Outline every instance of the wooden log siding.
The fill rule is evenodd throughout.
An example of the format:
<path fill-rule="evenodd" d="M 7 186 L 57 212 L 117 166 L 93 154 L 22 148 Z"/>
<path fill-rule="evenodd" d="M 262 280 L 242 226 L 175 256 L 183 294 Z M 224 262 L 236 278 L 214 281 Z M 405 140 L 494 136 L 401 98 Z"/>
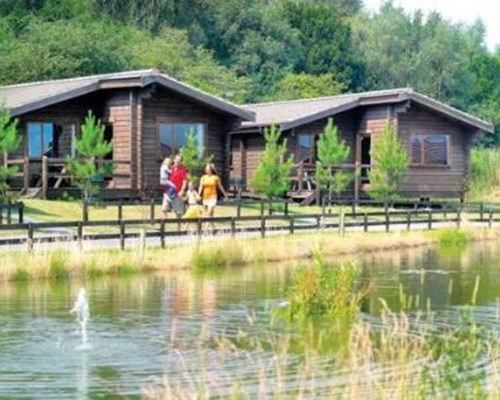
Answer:
<path fill-rule="evenodd" d="M 205 153 L 213 155 L 214 164 L 224 179 L 229 171 L 225 171 L 225 163 L 228 129 L 233 119 L 217 113 L 193 101 L 162 89 L 158 90 L 142 100 L 142 150 L 143 186 L 148 187 L 154 187 L 160 191 L 159 178 L 159 171 L 161 160 L 159 141 L 159 123 L 164 122 L 196 122 L 205 124 Z"/>
<path fill-rule="evenodd" d="M 399 114 L 398 123 L 399 133 L 411 159 L 411 135 L 416 134 L 447 134 L 449 138 L 448 155 L 448 166 L 410 166 L 402 189 L 408 196 L 456 197 L 460 195 L 464 187 L 468 162 L 468 148 L 474 132 L 446 119 L 435 113 L 414 105 L 404 113 Z"/>
<path fill-rule="evenodd" d="M 113 131 L 113 160 L 122 161 L 131 161 L 134 152 L 131 138 L 132 124 L 131 116 L 133 108 L 132 108 L 129 100 L 130 90 L 122 90 L 118 91 L 110 91 L 104 103 L 102 118 L 104 123 L 112 125 Z M 133 187 L 132 178 L 120 177 L 116 177 L 111 184 L 113 188 L 117 189 Z M 132 174 L 135 169 L 135 164 L 133 161 L 130 165 L 122 164 L 118 164 L 114 167 L 114 171 L 118 174 Z"/>

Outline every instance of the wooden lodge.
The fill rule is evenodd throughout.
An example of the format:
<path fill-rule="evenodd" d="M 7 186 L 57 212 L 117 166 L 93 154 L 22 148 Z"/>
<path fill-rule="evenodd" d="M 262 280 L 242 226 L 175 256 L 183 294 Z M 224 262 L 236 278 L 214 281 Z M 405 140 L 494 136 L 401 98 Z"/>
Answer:
<path fill-rule="evenodd" d="M 52 198 L 73 189 L 66 165 L 67 156 L 76 156 L 75 142 L 89 109 L 104 123 L 106 139 L 113 141 L 113 151 L 99 162 L 113 164 L 113 174 L 105 177 L 103 196 L 114 198 L 148 197 L 160 191 L 158 170 L 163 157 L 173 154 L 184 144 L 187 132 L 194 131 L 208 154 L 213 154 L 215 163 L 226 184 L 251 192 L 251 177 L 264 148 L 263 131 L 274 123 L 281 129 L 296 163 L 289 196 L 310 201 L 315 190 L 314 169 L 316 158 L 316 142 L 329 118 L 333 118 L 342 137 L 352 148 L 349 163 L 338 168 L 358 169 L 359 174 L 349 190 L 350 196 L 363 197 L 370 184 L 368 172 L 371 166 L 370 151 L 371 145 L 387 122 L 394 123 L 410 155 L 411 163 L 403 189 L 409 197 L 455 197 L 463 195 L 468 168 L 469 150 L 473 140 L 479 133 L 493 131 L 493 125 L 409 89 L 400 89 L 300 100 L 238 106 L 189 86 L 155 70 L 142 70 L 69 79 L 40 82 L 0 87 L 0 102 L 19 122 L 22 144 L 16 153 L 2 156 L 5 165 L 20 165 L 20 172 L 11 185 L 25 195 Z"/>

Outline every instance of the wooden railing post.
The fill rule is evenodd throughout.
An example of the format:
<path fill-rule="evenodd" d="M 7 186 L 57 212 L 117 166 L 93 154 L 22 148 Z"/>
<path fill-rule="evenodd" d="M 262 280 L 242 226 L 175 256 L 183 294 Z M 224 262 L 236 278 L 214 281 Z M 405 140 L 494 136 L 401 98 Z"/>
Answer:
<path fill-rule="evenodd" d="M 262 217 L 264 214 L 264 199 L 261 199 L 260 210 L 260 216 Z"/>
<path fill-rule="evenodd" d="M 125 237 L 126 229 L 124 221 L 121 221 L 120 224 L 120 233 L 119 231 L 120 237 L 120 248 L 122 251 L 125 250 Z"/>
<path fill-rule="evenodd" d="M 411 228 L 411 211 L 408 211 L 407 214 L 407 222 L 406 220 L 407 226 L 407 230 L 409 231 Z"/>
<path fill-rule="evenodd" d="M 355 174 L 354 193 L 354 200 L 357 201 L 359 200 L 360 184 L 361 172 L 360 167 L 360 163 L 361 162 L 357 161 L 355 163 Z"/>
<path fill-rule="evenodd" d="M 364 214 L 364 232 L 368 232 L 368 214 L 366 211 Z"/>
<path fill-rule="evenodd" d="M 123 219 L 123 200 L 119 200 L 118 206 L 118 220 L 120 223 Z"/>
<path fill-rule="evenodd" d="M 153 223 L 155 218 L 155 203 L 154 199 L 151 199 L 150 204 L 150 217 L 151 223 Z"/>
<path fill-rule="evenodd" d="M 34 236 L 34 230 L 33 225 L 34 224 L 30 223 L 28 225 L 28 231 L 27 233 L 28 237 L 27 241 L 28 251 L 32 252 L 33 251 L 34 243 L 33 244 Z"/>
<path fill-rule="evenodd" d="M 388 208 L 386 206 L 385 211 L 385 228 L 386 232 L 389 232 L 390 228 L 390 217 Z"/>
<path fill-rule="evenodd" d="M 83 223 L 80 221 L 79 220 L 77 227 L 77 235 L 78 245 L 80 249 L 81 251 L 83 247 Z"/>
<path fill-rule="evenodd" d="M 290 234 L 294 234 L 294 217 L 292 217 L 294 216 L 290 217 L 289 224 L 289 228 Z"/>
<path fill-rule="evenodd" d="M 492 226 L 493 220 L 493 211 L 494 210 L 490 209 L 489 214 L 488 227 L 491 229 L 493 225 Z"/>
<path fill-rule="evenodd" d="M 24 222 L 24 204 L 23 202 L 19 202 L 18 205 L 18 222 L 21 224 L 25 223 Z"/>
<path fill-rule="evenodd" d="M 42 197 L 47 200 L 48 194 L 48 181 L 49 183 L 48 176 L 48 157 L 43 155 L 42 160 Z"/>
<path fill-rule="evenodd" d="M 30 185 L 30 159 L 29 157 L 25 157 L 24 160 L 23 168 L 23 172 L 24 184 L 23 182 L 24 190 L 27 191 L 29 189 Z"/>
<path fill-rule="evenodd" d="M 289 212 L 289 203 L 287 200 L 284 204 L 284 215 L 287 216 L 288 216 Z"/>
<path fill-rule="evenodd" d="M 84 222 L 88 222 L 89 218 L 88 204 L 87 200 L 83 200 L 82 211 L 82 221 Z"/>
<path fill-rule="evenodd" d="M 164 249 L 165 247 L 165 221 L 163 218 L 160 223 L 160 238 L 161 248 Z"/>
<path fill-rule="evenodd" d="M 431 230 L 432 228 L 432 212 L 431 208 L 428 212 L 428 229 Z"/>
<path fill-rule="evenodd" d="M 300 162 L 299 164 L 298 177 L 298 190 L 299 192 L 303 190 L 304 180 L 304 169 L 303 162 Z"/>
<path fill-rule="evenodd" d="M 236 234 L 236 220 L 233 216 L 231 219 L 231 226 L 230 224 L 231 230 L 231 237 L 233 237 L 234 238 Z"/>
<path fill-rule="evenodd" d="M 264 238 L 266 238 L 265 237 L 266 231 L 265 233 L 266 227 L 266 220 L 264 215 L 261 215 L 261 237 Z"/>
<path fill-rule="evenodd" d="M 241 198 L 238 198 L 237 203 L 237 213 L 236 213 L 238 218 L 241 217 Z"/>
<path fill-rule="evenodd" d="M 480 204 L 480 222 L 482 222 L 484 218 L 484 204 L 482 201 Z"/>

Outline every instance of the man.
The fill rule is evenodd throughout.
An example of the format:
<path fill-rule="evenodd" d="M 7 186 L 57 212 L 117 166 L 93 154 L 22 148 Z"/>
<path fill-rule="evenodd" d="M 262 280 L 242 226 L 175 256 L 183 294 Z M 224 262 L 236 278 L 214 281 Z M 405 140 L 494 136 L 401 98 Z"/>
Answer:
<path fill-rule="evenodd" d="M 188 177 L 188 173 L 187 169 L 183 166 L 182 161 L 182 156 L 179 154 L 177 154 L 174 159 L 174 163 L 172 168 L 172 172 L 170 177 L 170 181 L 175 185 L 177 196 L 172 203 L 172 209 L 178 218 L 182 217 L 185 211 L 185 205 L 183 200 L 187 187 Z"/>

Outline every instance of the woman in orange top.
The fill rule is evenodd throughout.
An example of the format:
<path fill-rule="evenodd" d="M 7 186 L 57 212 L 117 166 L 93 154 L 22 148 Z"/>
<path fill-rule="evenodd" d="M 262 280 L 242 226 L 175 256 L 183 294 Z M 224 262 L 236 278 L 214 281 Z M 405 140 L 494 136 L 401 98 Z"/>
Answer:
<path fill-rule="evenodd" d="M 202 199 L 202 203 L 208 216 L 213 217 L 215 208 L 217 203 L 217 190 L 219 190 L 224 196 L 227 200 L 227 195 L 221 183 L 220 178 L 216 174 L 214 166 L 215 165 L 208 163 L 205 168 L 205 174 L 201 178 L 198 193 Z"/>

